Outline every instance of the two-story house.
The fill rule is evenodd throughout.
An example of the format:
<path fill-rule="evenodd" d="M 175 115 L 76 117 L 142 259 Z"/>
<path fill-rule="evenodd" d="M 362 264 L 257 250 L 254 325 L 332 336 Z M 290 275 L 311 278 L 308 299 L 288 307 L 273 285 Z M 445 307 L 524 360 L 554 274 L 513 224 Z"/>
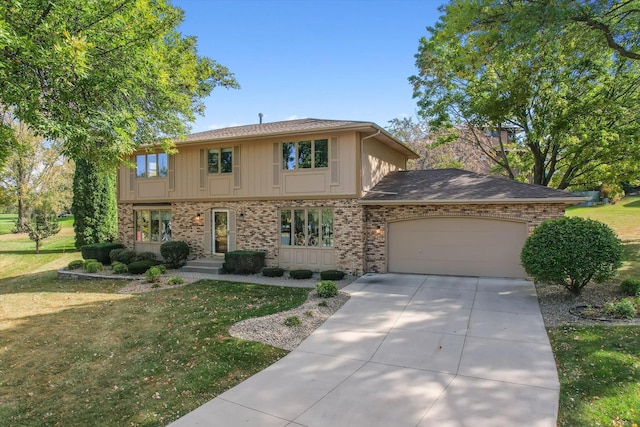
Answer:
<path fill-rule="evenodd" d="M 267 265 L 288 269 L 307 268 L 314 270 L 339 269 L 352 274 L 361 274 L 368 271 L 522 277 L 524 273 L 519 263 L 519 252 L 528 234 L 543 220 L 563 216 L 565 205 L 583 200 L 565 192 L 454 169 L 415 171 L 404 171 L 407 160 L 418 157 L 415 153 L 374 123 L 353 121 L 304 119 L 227 128 L 192 134 L 177 144 L 178 154 L 167 154 L 158 150 L 139 151 L 132 158 L 136 168 L 120 167 L 118 178 L 119 240 L 136 251 L 157 251 L 165 240 L 185 240 L 196 257 L 217 257 L 236 249 L 265 250 Z"/>

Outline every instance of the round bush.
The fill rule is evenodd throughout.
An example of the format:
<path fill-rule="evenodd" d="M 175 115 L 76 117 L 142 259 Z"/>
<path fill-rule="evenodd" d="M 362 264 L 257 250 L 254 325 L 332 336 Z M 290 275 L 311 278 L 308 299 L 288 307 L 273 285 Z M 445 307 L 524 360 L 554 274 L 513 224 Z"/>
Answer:
<path fill-rule="evenodd" d="M 266 267 L 262 269 L 262 275 L 266 277 L 282 277 L 284 274 L 284 269 L 277 267 Z"/>
<path fill-rule="evenodd" d="M 328 298 L 336 296 L 338 293 L 338 288 L 336 284 L 332 281 L 322 281 L 316 285 L 316 291 L 319 296 L 323 298 Z"/>
<path fill-rule="evenodd" d="M 97 259 L 85 259 L 83 262 L 83 269 L 87 269 L 88 264 L 95 262 L 99 262 L 98 261 Z"/>
<path fill-rule="evenodd" d="M 136 252 L 130 249 L 124 249 L 113 255 L 112 256 L 110 252 L 110 255 L 112 262 L 116 261 L 127 265 L 131 263 L 135 260 L 136 256 Z"/>
<path fill-rule="evenodd" d="M 344 278 L 345 274 L 344 272 L 337 270 L 328 270 L 320 272 L 320 276 L 321 280 L 340 280 Z"/>
<path fill-rule="evenodd" d="M 173 285 L 179 285 L 184 283 L 184 279 L 183 278 L 178 276 L 173 276 L 175 277 L 171 277 L 168 281 L 168 284 Z"/>
<path fill-rule="evenodd" d="M 292 279 L 300 280 L 304 279 L 308 279 L 312 278 L 313 274 L 312 270 L 307 270 L 301 269 L 299 270 L 291 270 L 289 274 Z"/>
<path fill-rule="evenodd" d="M 123 263 L 119 262 L 115 262 L 113 263 L 112 264 L 112 271 L 116 274 L 125 274 L 129 272 L 127 265 Z"/>
<path fill-rule="evenodd" d="M 607 303 L 604 309 L 605 312 L 616 317 L 630 319 L 636 317 L 637 311 L 632 301 L 628 299 L 626 299 L 613 303 Z"/>
<path fill-rule="evenodd" d="M 79 269 L 84 267 L 84 260 L 74 260 L 70 262 L 69 263 L 67 267 L 70 270 L 74 270 Z"/>
<path fill-rule="evenodd" d="M 614 277 L 618 269 L 622 264 L 622 244 L 611 228 L 605 224 L 597 221 L 578 217 L 566 217 L 557 219 L 546 221 L 536 228 L 531 236 L 527 240 L 521 252 L 521 261 L 525 270 L 535 281 L 561 285 L 575 295 L 579 295 L 584 287 L 592 280 L 597 283 L 602 283 Z"/>
<path fill-rule="evenodd" d="M 640 279 L 632 278 L 622 280 L 621 284 L 621 288 L 624 293 L 630 296 L 636 296 L 640 295 Z"/>
<path fill-rule="evenodd" d="M 178 268 L 184 264 L 188 258 L 190 253 L 190 249 L 187 243 L 183 241 L 170 241 L 162 244 L 160 248 L 160 252 L 162 256 L 168 264 L 170 268 Z"/>
<path fill-rule="evenodd" d="M 103 270 L 103 264 L 97 261 L 88 262 L 84 269 L 89 273 L 96 273 Z"/>
<path fill-rule="evenodd" d="M 150 283 L 159 282 L 161 277 L 162 273 L 160 266 L 151 266 L 145 273 L 146 280 Z"/>
<path fill-rule="evenodd" d="M 117 249 L 112 249 L 109 253 L 109 257 L 112 263 L 116 262 L 119 260 L 117 258 L 118 254 L 119 254 L 125 250 L 125 248 L 115 248 Z"/>
<path fill-rule="evenodd" d="M 145 260 L 143 261 L 135 261 L 128 265 L 129 272 L 132 274 L 142 274 L 146 272 L 150 268 L 159 264 L 157 261 L 149 260 Z"/>

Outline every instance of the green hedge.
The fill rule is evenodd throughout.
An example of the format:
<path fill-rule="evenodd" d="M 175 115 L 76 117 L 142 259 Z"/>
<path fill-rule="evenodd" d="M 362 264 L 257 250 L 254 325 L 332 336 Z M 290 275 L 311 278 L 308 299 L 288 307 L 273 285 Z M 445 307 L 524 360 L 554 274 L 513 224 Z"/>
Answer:
<path fill-rule="evenodd" d="M 328 281 L 340 280 L 344 278 L 345 274 L 344 272 L 337 270 L 326 270 L 321 272 L 320 271 L 320 276 L 321 280 L 330 280 Z"/>
<path fill-rule="evenodd" d="M 277 267 L 266 267 L 262 269 L 262 272 L 263 276 L 268 277 L 282 277 L 284 274 L 284 269 Z"/>
<path fill-rule="evenodd" d="M 291 278 L 297 280 L 308 279 L 312 278 L 313 274 L 314 273 L 310 270 L 301 269 L 299 270 L 293 270 L 289 273 Z"/>
<path fill-rule="evenodd" d="M 159 264 L 161 264 L 157 261 L 151 260 L 145 260 L 141 261 L 135 261 L 128 265 L 128 269 L 131 274 L 142 274 L 146 272 L 150 268 Z"/>
<path fill-rule="evenodd" d="M 83 259 L 95 259 L 103 264 L 107 264 L 107 265 L 111 263 L 110 252 L 115 249 L 125 248 L 123 244 L 117 243 L 96 243 L 82 246 L 81 251 Z"/>
<path fill-rule="evenodd" d="M 237 274 L 254 274 L 260 272 L 264 266 L 266 253 L 262 251 L 234 251 L 225 253 L 225 271 Z"/>
<path fill-rule="evenodd" d="M 187 243 L 183 241 L 170 241 L 162 244 L 160 248 L 160 252 L 170 268 L 178 268 L 182 266 L 186 261 L 190 253 L 190 249 Z"/>

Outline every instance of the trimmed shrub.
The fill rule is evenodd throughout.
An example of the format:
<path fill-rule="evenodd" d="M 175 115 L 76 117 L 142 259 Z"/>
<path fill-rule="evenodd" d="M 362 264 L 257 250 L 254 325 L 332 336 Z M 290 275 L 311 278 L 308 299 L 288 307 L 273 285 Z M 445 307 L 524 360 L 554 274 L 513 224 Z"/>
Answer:
<path fill-rule="evenodd" d="M 152 266 L 144 273 L 146 278 L 146 282 L 152 283 L 159 282 L 161 277 L 162 273 L 161 269 L 159 267 L 161 266 Z"/>
<path fill-rule="evenodd" d="M 85 259 L 83 262 L 83 269 L 87 270 L 86 269 L 88 264 L 93 262 L 97 262 L 97 260 L 95 259 Z"/>
<path fill-rule="evenodd" d="M 154 261 L 157 259 L 157 255 L 155 253 L 146 251 L 148 252 L 142 252 L 138 253 L 137 252 L 134 260 L 137 261 Z"/>
<path fill-rule="evenodd" d="M 109 256 L 112 264 L 113 263 L 117 261 L 118 261 L 117 258 L 118 254 L 119 254 L 124 251 L 125 251 L 125 248 L 116 248 L 118 249 L 114 249 L 109 252 Z"/>
<path fill-rule="evenodd" d="M 327 270 L 320 272 L 320 276 L 321 280 L 329 280 L 333 281 L 336 280 L 340 280 L 344 278 L 345 274 L 344 272 L 337 270 Z"/>
<path fill-rule="evenodd" d="M 186 261 L 190 253 L 190 249 L 187 243 L 183 241 L 170 241 L 162 244 L 160 248 L 160 252 L 163 257 L 170 268 L 178 268 L 182 266 Z"/>
<path fill-rule="evenodd" d="M 322 281 L 316 285 L 316 291 L 319 296 L 323 298 L 327 298 L 334 297 L 338 294 L 338 288 L 336 284 L 332 281 Z"/>
<path fill-rule="evenodd" d="M 82 246 L 81 249 L 82 257 L 85 259 L 95 259 L 104 264 L 110 264 L 111 260 L 110 256 L 110 252 L 115 249 L 124 248 L 124 245 L 117 243 L 96 243 Z"/>
<path fill-rule="evenodd" d="M 308 279 L 312 278 L 313 274 L 314 273 L 310 270 L 301 269 L 299 270 L 291 270 L 289 273 L 290 277 L 293 279 L 299 280 Z"/>
<path fill-rule="evenodd" d="M 225 271 L 237 274 L 254 274 L 260 272 L 264 265 L 266 253 L 262 251 L 234 251 L 225 253 Z"/>
<path fill-rule="evenodd" d="M 69 270 L 73 270 L 80 269 L 84 267 L 84 260 L 74 260 L 70 262 L 69 263 L 67 267 Z"/>
<path fill-rule="evenodd" d="M 85 270 L 89 273 L 96 273 L 103 270 L 103 264 L 97 261 L 92 261 L 88 263 L 87 263 L 85 267 Z"/>
<path fill-rule="evenodd" d="M 115 261 L 117 262 L 112 263 L 112 271 L 116 274 L 125 274 L 129 272 L 127 265 L 123 263 L 119 262 Z"/>
<path fill-rule="evenodd" d="M 622 244 L 611 228 L 605 224 L 598 221 L 576 217 L 565 217 L 546 221 L 536 228 L 523 247 L 520 258 L 525 270 L 535 281 L 561 285 L 575 295 L 579 295 L 584 287 L 592 280 L 597 283 L 602 283 L 614 277 L 618 269 L 622 264 Z"/>
<path fill-rule="evenodd" d="M 184 283 L 184 279 L 183 278 L 178 276 L 175 276 L 168 279 L 168 284 L 173 285 L 179 285 Z"/>
<path fill-rule="evenodd" d="M 142 261 L 135 261 L 128 265 L 128 269 L 131 274 L 142 274 L 152 267 L 158 265 L 158 261 L 148 260 Z"/>
<path fill-rule="evenodd" d="M 112 262 L 116 261 L 127 265 L 135 261 L 136 256 L 137 256 L 136 252 L 130 249 L 124 249 L 119 252 L 117 252 L 113 257 L 110 252 L 110 254 Z"/>
<path fill-rule="evenodd" d="M 263 276 L 268 277 L 282 277 L 284 274 L 284 269 L 277 267 L 266 267 L 262 269 L 262 272 Z"/>
<path fill-rule="evenodd" d="M 626 294 L 630 296 L 636 296 L 640 295 L 640 279 L 633 278 L 629 278 L 622 281 L 620 286 L 621 286 L 622 291 Z"/>

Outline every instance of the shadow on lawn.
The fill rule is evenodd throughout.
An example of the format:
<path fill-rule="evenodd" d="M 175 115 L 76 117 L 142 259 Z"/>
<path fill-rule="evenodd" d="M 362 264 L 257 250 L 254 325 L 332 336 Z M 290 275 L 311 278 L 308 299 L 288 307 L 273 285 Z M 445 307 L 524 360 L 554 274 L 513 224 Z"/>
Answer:
<path fill-rule="evenodd" d="M 81 252 L 73 247 L 63 247 L 65 248 L 51 249 L 40 249 L 39 254 L 57 254 L 77 252 L 79 253 Z M 17 255 L 36 255 L 34 248 L 29 250 L 0 250 L 0 254 Z"/>
<path fill-rule="evenodd" d="M 0 295 L 4 294 L 27 293 L 41 292 L 52 293 L 114 293 L 125 285 L 128 281 L 124 280 L 110 279 L 97 280 L 93 279 L 57 279 L 57 270 L 50 270 L 48 271 L 34 273 L 0 279 Z"/>
<path fill-rule="evenodd" d="M 625 208 L 640 208 L 640 199 L 623 205 Z"/>

